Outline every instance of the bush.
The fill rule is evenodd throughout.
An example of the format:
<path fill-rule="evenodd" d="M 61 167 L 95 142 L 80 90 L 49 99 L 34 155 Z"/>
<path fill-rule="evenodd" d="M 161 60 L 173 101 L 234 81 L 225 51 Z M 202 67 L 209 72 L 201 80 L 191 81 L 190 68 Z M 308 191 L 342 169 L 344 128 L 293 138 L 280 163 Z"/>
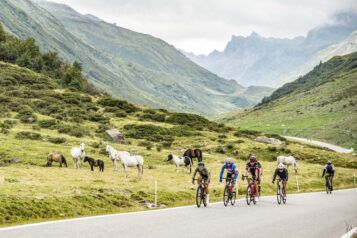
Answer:
<path fill-rule="evenodd" d="M 121 118 L 123 118 L 127 116 L 127 113 L 123 111 L 119 110 L 118 109 L 115 113 L 115 116 Z"/>
<path fill-rule="evenodd" d="M 66 134 L 77 137 L 84 137 L 82 136 L 88 134 L 84 128 L 77 126 L 73 126 L 65 124 L 60 124 L 56 126 L 57 131 L 60 133 Z"/>
<path fill-rule="evenodd" d="M 37 119 L 37 118 L 33 113 L 33 109 L 28 106 L 21 106 L 23 107 L 19 107 L 18 114 L 17 113 L 16 118 L 20 119 L 21 122 L 26 123 L 31 123 L 36 121 Z"/>
<path fill-rule="evenodd" d="M 49 120 L 43 120 L 38 122 L 38 125 L 42 128 L 49 128 L 55 126 L 57 123 L 55 119 L 51 119 Z"/>
<path fill-rule="evenodd" d="M 134 105 L 127 102 L 127 101 L 116 99 L 112 97 L 104 97 L 98 100 L 98 104 L 108 107 L 115 107 L 124 111 L 128 113 L 132 113 L 138 111 L 139 109 L 135 106 Z"/>
<path fill-rule="evenodd" d="M 261 132 L 253 130 L 249 130 L 241 129 L 237 131 L 234 134 L 234 136 L 239 137 L 248 137 L 257 136 L 261 134 Z"/>
<path fill-rule="evenodd" d="M 217 147 L 216 150 L 217 154 L 218 153 L 224 154 L 225 152 L 223 148 L 221 147 Z"/>
<path fill-rule="evenodd" d="M 188 129 L 189 128 L 179 127 L 167 128 L 146 124 L 148 125 L 139 125 L 131 124 L 129 125 L 125 125 L 124 128 L 125 132 L 125 136 L 129 138 L 142 139 L 144 139 L 155 142 L 167 140 L 172 140 L 173 136 L 176 136 L 180 137 L 185 136 L 194 136 L 201 135 L 201 134 Z"/>
<path fill-rule="evenodd" d="M 142 114 L 144 115 L 140 116 L 140 119 L 145 120 L 149 120 L 159 122 L 165 122 L 165 115 L 160 113 L 156 114 L 155 113 L 153 114 Z"/>
<path fill-rule="evenodd" d="M 269 151 L 274 152 L 278 151 L 276 147 L 272 147 L 270 146 L 266 149 Z"/>
<path fill-rule="evenodd" d="M 167 123 L 175 124 L 186 125 L 195 128 L 198 126 L 207 126 L 213 123 L 201 116 L 195 114 L 183 113 L 171 113 L 167 119 L 166 120 Z"/>
<path fill-rule="evenodd" d="M 26 139 L 35 140 L 39 140 L 41 139 L 41 135 L 37 133 L 29 132 L 18 132 L 15 137 L 17 139 Z"/>
<path fill-rule="evenodd" d="M 66 142 L 66 139 L 61 137 L 52 137 L 48 138 L 48 141 L 55 144 L 61 144 Z"/>

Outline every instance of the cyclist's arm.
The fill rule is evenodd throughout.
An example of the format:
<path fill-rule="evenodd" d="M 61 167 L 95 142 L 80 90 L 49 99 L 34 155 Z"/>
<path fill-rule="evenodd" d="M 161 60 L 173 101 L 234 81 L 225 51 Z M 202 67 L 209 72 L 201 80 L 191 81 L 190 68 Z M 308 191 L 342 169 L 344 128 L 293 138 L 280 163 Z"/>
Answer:
<path fill-rule="evenodd" d="M 223 177 L 223 174 L 225 169 L 225 165 L 223 165 L 220 173 L 220 179 L 224 178 Z"/>
<path fill-rule="evenodd" d="M 198 172 L 198 167 L 197 167 L 194 172 L 193 175 L 192 180 L 194 180 L 197 172 Z"/>
<path fill-rule="evenodd" d="M 236 181 L 239 173 L 238 169 L 235 167 L 234 174 L 234 180 Z"/>
<path fill-rule="evenodd" d="M 208 168 L 206 168 L 207 172 L 207 181 L 210 181 L 210 172 Z"/>
<path fill-rule="evenodd" d="M 279 170 L 276 169 L 273 176 L 273 180 L 272 181 L 274 182 L 276 178 L 277 174 L 277 171 Z"/>
<path fill-rule="evenodd" d="M 323 171 L 322 178 L 324 176 L 326 172 L 326 168 L 325 167 Z"/>
<path fill-rule="evenodd" d="M 285 173 L 286 171 L 286 181 L 288 181 L 288 170 L 286 169 Z"/>
<path fill-rule="evenodd" d="M 334 172 L 335 171 L 335 167 L 332 163 L 332 171 Z"/>

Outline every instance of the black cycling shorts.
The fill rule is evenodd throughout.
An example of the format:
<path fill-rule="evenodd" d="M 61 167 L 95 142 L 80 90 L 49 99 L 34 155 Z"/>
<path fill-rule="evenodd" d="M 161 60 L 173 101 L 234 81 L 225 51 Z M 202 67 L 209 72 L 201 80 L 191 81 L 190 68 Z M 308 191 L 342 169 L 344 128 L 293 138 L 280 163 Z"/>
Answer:
<path fill-rule="evenodd" d="M 332 176 L 333 178 L 334 174 L 334 171 L 330 171 L 332 172 L 326 172 L 327 177 L 328 176 Z"/>

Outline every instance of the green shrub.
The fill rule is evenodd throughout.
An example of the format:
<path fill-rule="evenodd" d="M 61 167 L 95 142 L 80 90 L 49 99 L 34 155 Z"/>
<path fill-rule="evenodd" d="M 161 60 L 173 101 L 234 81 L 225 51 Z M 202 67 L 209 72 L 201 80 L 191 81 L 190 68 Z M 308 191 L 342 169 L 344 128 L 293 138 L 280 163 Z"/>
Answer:
<path fill-rule="evenodd" d="M 253 130 L 240 129 L 238 130 L 234 133 L 234 136 L 239 137 L 248 137 L 257 136 L 261 134 L 261 132 Z"/>
<path fill-rule="evenodd" d="M 36 140 L 40 140 L 42 138 L 40 134 L 32 132 L 26 132 L 22 131 L 24 132 L 18 132 L 15 136 L 16 139 L 25 139 Z"/>
<path fill-rule="evenodd" d="M 140 116 L 140 119 L 145 120 L 149 120 L 159 122 L 164 122 L 165 120 L 165 115 L 160 113 L 155 114 L 157 113 L 151 114 L 147 113 Z"/>
<path fill-rule="evenodd" d="M 139 109 L 135 106 L 134 105 L 127 102 L 127 101 L 116 99 L 112 97 L 104 97 L 98 100 L 98 104 L 108 107 L 115 107 L 124 111 L 128 113 L 132 113 L 138 111 Z"/>
<path fill-rule="evenodd" d="M 51 119 L 49 120 L 42 120 L 38 122 L 38 125 L 42 128 L 50 128 L 56 125 L 57 123 L 55 119 Z"/>
<path fill-rule="evenodd" d="M 117 110 L 115 113 L 115 116 L 121 118 L 123 118 L 127 116 L 127 113 L 121 110 Z"/>
<path fill-rule="evenodd" d="M 19 182 L 19 180 L 15 178 L 5 178 L 5 181 L 11 183 L 15 183 Z"/>
<path fill-rule="evenodd" d="M 60 133 L 66 134 L 77 137 L 83 137 L 83 135 L 88 135 L 88 132 L 83 128 L 79 126 L 73 126 L 65 124 L 58 124 L 56 127 L 57 131 Z"/>
<path fill-rule="evenodd" d="M 37 119 L 37 118 L 33 113 L 33 109 L 26 105 L 19 107 L 18 114 L 17 113 L 16 118 L 20 119 L 21 122 L 26 123 L 31 123 L 36 121 Z"/>
<path fill-rule="evenodd" d="M 66 142 L 66 139 L 61 137 L 52 137 L 48 138 L 48 141 L 55 144 L 61 144 Z"/>
<path fill-rule="evenodd" d="M 223 148 L 221 147 L 217 147 L 216 150 L 217 154 L 218 153 L 224 154 L 225 152 Z"/>

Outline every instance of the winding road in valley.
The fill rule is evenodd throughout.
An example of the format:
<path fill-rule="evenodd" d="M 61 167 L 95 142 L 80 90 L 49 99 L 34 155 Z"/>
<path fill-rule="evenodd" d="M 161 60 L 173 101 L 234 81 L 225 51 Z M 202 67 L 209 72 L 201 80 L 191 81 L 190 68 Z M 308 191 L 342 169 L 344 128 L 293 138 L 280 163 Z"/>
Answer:
<path fill-rule="evenodd" d="M 302 138 L 287 136 L 283 136 L 286 138 L 291 140 L 295 140 L 299 141 L 316 145 L 323 147 L 325 147 L 339 153 L 350 153 L 354 151 L 351 147 L 351 149 L 346 149 L 342 147 L 327 143 L 314 140 Z"/>
<path fill-rule="evenodd" d="M 341 237 L 346 231 L 346 222 L 357 222 L 357 189 L 335 191 L 329 196 L 325 192 L 288 195 L 287 204 L 278 206 L 275 196 L 262 197 L 256 205 L 247 206 L 245 200 L 241 199 L 233 206 L 224 207 L 222 202 L 210 204 L 207 208 L 199 208 L 192 206 L 165 209 L 152 211 L 107 215 L 40 223 L 4 228 L 0 229 L 0 238 L 56 238 L 60 237 L 67 238 L 84 238 L 141 237 L 153 237 L 157 238 L 180 237 L 264 237 L 268 238 L 291 237 Z"/>

